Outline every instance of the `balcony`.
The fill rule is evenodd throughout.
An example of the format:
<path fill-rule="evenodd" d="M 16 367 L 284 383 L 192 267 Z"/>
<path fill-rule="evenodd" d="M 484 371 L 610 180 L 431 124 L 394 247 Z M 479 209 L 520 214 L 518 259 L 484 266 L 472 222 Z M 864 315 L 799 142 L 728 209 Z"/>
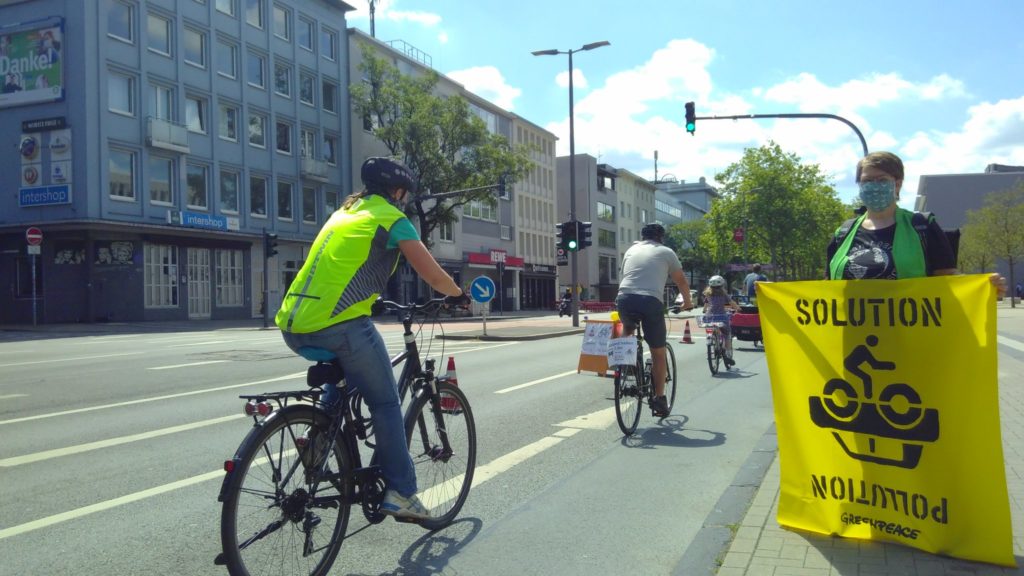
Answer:
<path fill-rule="evenodd" d="M 328 174 L 329 166 L 326 161 L 308 157 L 301 157 L 301 177 L 322 182 L 329 182 Z"/>
<path fill-rule="evenodd" d="M 186 127 L 163 119 L 152 117 L 147 117 L 147 145 L 157 148 L 183 153 L 189 153 L 190 149 L 188 143 L 188 132 Z"/>

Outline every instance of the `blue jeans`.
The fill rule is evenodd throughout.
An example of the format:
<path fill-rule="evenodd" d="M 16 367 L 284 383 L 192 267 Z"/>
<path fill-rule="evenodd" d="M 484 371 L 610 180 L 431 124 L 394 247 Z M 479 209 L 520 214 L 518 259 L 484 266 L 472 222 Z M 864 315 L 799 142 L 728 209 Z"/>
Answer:
<path fill-rule="evenodd" d="M 347 385 L 355 387 L 361 395 L 370 412 L 376 444 L 376 457 L 388 486 L 406 498 L 417 492 L 415 472 L 407 447 L 396 381 L 386 347 L 380 335 L 368 317 L 361 317 L 338 324 L 316 332 L 304 334 L 281 332 L 285 342 L 294 352 L 304 346 L 320 347 L 335 352 L 344 370 Z"/>

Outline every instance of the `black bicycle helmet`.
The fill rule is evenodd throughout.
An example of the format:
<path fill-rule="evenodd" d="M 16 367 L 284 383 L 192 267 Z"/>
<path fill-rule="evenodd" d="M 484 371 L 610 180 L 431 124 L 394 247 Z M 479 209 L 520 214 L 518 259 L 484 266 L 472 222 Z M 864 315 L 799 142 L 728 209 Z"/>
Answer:
<path fill-rule="evenodd" d="M 411 171 L 402 164 L 389 158 L 383 157 L 373 157 L 366 160 L 361 167 L 361 178 L 364 185 L 369 191 L 377 193 L 382 192 L 387 192 L 395 188 L 402 188 L 408 190 L 411 195 L 415 195 L 417 186 Z"/>
<path fill-rule="evenodd" d="M 644 226 L 641 231 L 641 238 L 645 240 L 655 240 L 659 242 L 664 238 L 665 233 L 665 229 L 661 224 L 653 223 Z"/>

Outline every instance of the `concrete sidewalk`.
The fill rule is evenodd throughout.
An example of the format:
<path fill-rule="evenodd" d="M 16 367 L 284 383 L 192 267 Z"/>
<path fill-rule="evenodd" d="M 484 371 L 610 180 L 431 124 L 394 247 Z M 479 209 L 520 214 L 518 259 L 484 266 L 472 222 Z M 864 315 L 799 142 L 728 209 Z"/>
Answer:
<path fill-rule="evenodd" d="M 780 483 L 780 474 L 777 453 L 739 526 L 717 572 L 717 576 L 760 576 L 903 575 L 926 576 L 957 575 L 1024 575 L 1024 310 L 1024 308 L 1011 309 L 1008 300 L 997 304 L 997 331 L 1000 337 L 999 364 L 999 396 L 1004 458 L 1012 520 L 1013 546 L 1018 568 L 1009 568 L 949 558 L 898 545 L 834 537 L 780 528 L 776 520 Z"/>

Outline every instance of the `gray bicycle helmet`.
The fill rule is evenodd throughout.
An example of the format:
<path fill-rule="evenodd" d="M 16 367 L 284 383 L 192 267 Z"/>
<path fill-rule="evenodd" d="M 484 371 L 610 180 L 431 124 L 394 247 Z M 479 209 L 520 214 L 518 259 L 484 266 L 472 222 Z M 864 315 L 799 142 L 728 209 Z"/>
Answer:
<path fill-rule="evenodd" d="M 641 231 L 641 238 L 645 240 L 655 240 L 659 242 L 664 238 L 665 233 L 665 229 L 661 224 L 653 223 L 644 226 Z"/>
<path fill-rule="evenodd" d="M 724 278 L 719 275 L 715 275 L 710 278 L 708 282 L 711 287 L 724 287 L 726 282 Z"/>
<path fill-rule="evenodd" d="M 364 185 L 368 190 L 374 193 L 385 193 L 395 188 L 402 188 L 408 190 L 411 195 L 415 195 L 417 186 L 415 179 L 411 171 L 401 163 L 386 157 L 373 157 L 366 160 L 361 167 L 361 178 Z"/>

